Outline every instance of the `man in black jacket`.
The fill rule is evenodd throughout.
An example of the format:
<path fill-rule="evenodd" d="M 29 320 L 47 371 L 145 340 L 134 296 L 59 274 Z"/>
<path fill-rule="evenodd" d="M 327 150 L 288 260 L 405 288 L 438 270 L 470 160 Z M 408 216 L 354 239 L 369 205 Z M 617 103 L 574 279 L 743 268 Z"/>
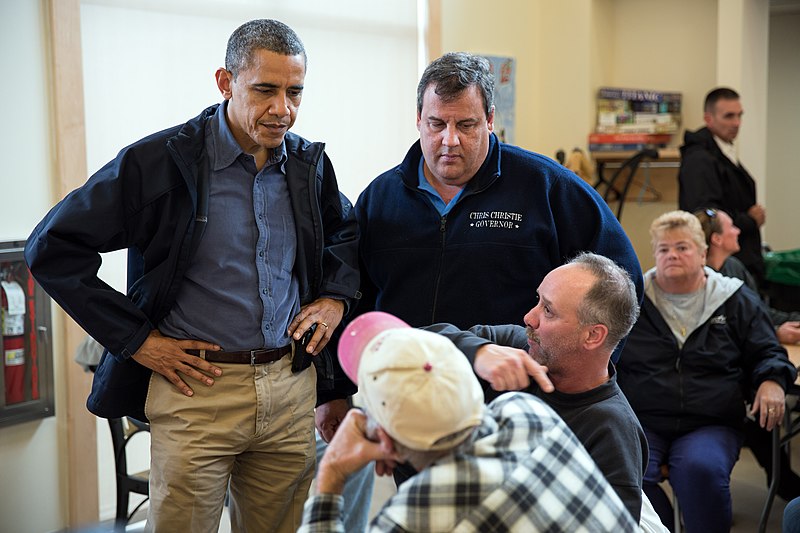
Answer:
<path fill-rule="evenodd" d="M 760 289 L 763 289 L 765 269 L 762 254 L 760 229 L 766 218 L 765 208 L 756 202 L 756 190 L 754 180 L 738 160 L 735 147 L 733 143 L 738 133 L 743 112 L 738 93 L 732 89 L 721 87 L 713 90 L 706 96 L 704 108 L 704 119 L 706 126 L 694 132 L 686 131 L 681 151 L 681 165 L 679 173 L 679 206 L 681 210 L 693 212 L 701 208 L 710 207 L 724 210 L 732 217 L 735 225 L 741 229 L 740 242 L 741 250 L 736 255 L 753 275 Z"/>
<path fill-rule="evenodd" d="M 216 82 L 224 100 L 182 125 L 151 135 L 128 147 L 52 209 L 29 237 L 24 255 L 38 282 L 86 331 L 107 349 L 97 370 L 87 407 L 103 417 L 133 416 L 150 421 L 151 429 L 150 497 L 148 531 L 216 531 L 226 492 L 230 488 L 232 531 L 296 532 L 314 469 L 314 411 L 317 379 L 309 356 L 320 354 L 358 292 L 356 227 L 349 202 L 339 192 L 333 168 L 321 145 L 289 133 L 301 102 L 307 59 L 302 42 L 289 27 L 275 20 L 254 20 L 239 27 L 229 39 L 224 68 L 216 70 Z M 118 293 L 98 278 L 100 251 L 129 249 L 128 295 Z M 323 418 L 343 418 L 347 402 L 340 401 L 340 409 L 322 408 Z M 293 343 L 316 323 L 316 331 L 302 347 Z"/>

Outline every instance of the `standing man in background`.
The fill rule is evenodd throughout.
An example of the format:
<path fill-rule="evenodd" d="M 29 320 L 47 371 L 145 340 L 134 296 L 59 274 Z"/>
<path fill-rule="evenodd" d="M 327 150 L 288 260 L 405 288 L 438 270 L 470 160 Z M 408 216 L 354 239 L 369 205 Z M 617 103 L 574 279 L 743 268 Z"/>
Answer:
<path fill-rule="evenodd" d="M 146 137 L 128 147 L 52 209 L 29 237 L 24 255 L 37 281 L 88 333 L 106 347 L 88 401 L 88 410 L 102 417 L 131 416 L 151 422 L 150 500 L 147 529 L 158 531 L 217 531 L 226 491 L 230 486 L 232 531 L 296 531 L 314 470 L 314 410 L 318 382 L 310 355 L 329 358 L 323 350 L 358 291 L 356 228 L 348 200 L 339 192 L 334 170 L 321 145 L 289 133 L 301 102 L 307 63 L 304 46 L 293 30 L 276 20 L 254 20 L 239 27 L 229 38 L 224 67 L 216 70 L 216 82 L 224 100 L 186 123 Z M 129 249 L 128 295 L 119 294 L 98 278 L 100 252 Z M 320 418 L 341 420 L 347 407 L 335 408 L 322 409 Z M 317 329 L 303 347 L 294 343 L 315 324 Z"/>
<path fill-rule="evenodd" d="M 730 215 L 734 223 L 741 231 L 739 242 L 741 249 L 735 256 L 743 263 L 754 277 L 760 290 L 764 289 L 765 271 L 760 230 L 766 219 L 766 209 L 756 201 L 755 181 L 738 160 L 734 143 L 738 133 L 743 112 L 739 94 L 730 88 L 721 87 L 713 90 L 706 96 L 704 107 L 704 119 L 706 126 L 694 132 L 687 131 L 684 136 L 684 144 L 681 148 L 681 164 L 679 172 L 679 209 L 692 212 L 705 207 L 721 209 Z"/>

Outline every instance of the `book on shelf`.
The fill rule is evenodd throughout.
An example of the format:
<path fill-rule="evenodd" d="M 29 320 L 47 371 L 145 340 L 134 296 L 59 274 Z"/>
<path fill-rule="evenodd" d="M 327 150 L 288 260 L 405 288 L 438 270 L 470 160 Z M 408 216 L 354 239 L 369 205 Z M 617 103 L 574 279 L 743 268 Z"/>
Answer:
<path fill-rule="evenodd" d="M 681 93 L 650 90 L 602 87 L 598 90 L 597 101 L 597 133 L 635 133 L 666 134 L 675 133 L 680 129 L 681 119 Z"/>
<path fill-rule="evenodd" d="M 663 148 L 667 145 L 663 143 L 658 144 L 646 143 L 600 143 L 598 144 L 589 144 L 589 152 L 607 152 L 639 151 L 648 148 Z"/>
<path fill-rule="evenodd" d="M 682 99 L 681 93 L 642 89 L 612 88 L 614 87 L 601 87 L 598 91 L 598 98 L 613 100 L 623 100 L 633 102 L 644 102 L 672 104 L 677 103 L 679 106 Z"/>
<path fill-rule="evenodd" d="M 606 143 L 617 144 L 668 144 L 672 138 L 671 134 L 630 133 L 589 133 L 588 140 L 588 144 L 602 144 Z"/>

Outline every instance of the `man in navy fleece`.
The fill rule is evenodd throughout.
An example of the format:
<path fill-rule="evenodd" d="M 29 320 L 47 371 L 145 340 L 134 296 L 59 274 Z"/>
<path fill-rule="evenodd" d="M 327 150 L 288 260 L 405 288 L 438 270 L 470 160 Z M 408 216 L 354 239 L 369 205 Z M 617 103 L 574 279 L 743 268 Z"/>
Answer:
<path fill-rule="evenodd" d="M 629 272 L 641 299 L 642 273 L 631 244 L 621 226 L 598 194 L 575 174 L 548 158 L 499 141 L 494 132 L 494 79 L 485 58 L 465 53 L 450 53 L 432 62 L 423 74 L 417 90 L 417 125 L 420 136 L 401 164 L 377 177 L 364 191 L 355 206 L 361 234 L 360 251 L 363 296 L 358 311 L 380 310 L 394 314 L 415 327 L 445 321 L 464 329 L 476 324 L 518 324 L 530 307 L 531 298 L 547 273 L 584 250 L 610 257 Z"/>

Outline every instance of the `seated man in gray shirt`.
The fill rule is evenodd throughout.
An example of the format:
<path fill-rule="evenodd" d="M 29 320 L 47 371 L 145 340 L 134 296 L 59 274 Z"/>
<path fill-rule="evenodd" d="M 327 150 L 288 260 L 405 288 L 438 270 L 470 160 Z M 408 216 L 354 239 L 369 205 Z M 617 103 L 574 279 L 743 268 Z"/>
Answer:
<path fill-rule="evenodd" d="M 642 477 L 647 464 L 648 447 L 641 425 L 616 382 L 616 372 L 609 359 L 616 346 L 628 333 L 638 317 L 638 306 L 634 285 L 626 272 L 607 257 L 585 253 L 548 273 L 537 291 L 539 302 L 524 317 L 525 327 L 513 325 L 495 326 L 475 326 L 466 332 L 448 324 L 436 324 L 427 328 L 449 337 L 469 358 L 478 376 L 488 382 L 484 387 L 487 402 L 497 396 L 499 391 L 523 389 L 541 398 L 560 415 L 582 443 L 637 522 L 640 518 L 642 502 Z M 540 371 L 545 371 L 556 390 L 551 392 L 541 387 Z M 543 366 L 531 365 L 531 359 Z"/>

